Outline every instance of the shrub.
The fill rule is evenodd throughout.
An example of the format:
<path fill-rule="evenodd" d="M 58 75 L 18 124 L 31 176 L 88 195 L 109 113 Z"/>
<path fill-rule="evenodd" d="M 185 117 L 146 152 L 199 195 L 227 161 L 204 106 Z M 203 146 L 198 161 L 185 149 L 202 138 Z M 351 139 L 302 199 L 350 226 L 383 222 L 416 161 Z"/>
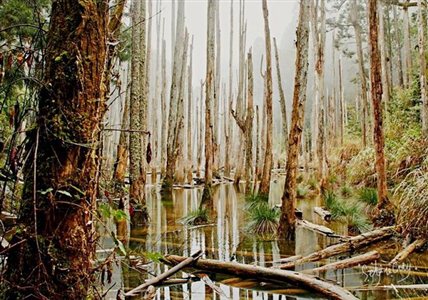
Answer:
<path fill-rule="evenodd" d="M 377 190 L 373 188 L 361 188 L 359 192 L 359 200 L 369 205 L 375 206 L 378 202 L 378 199 Z"/>
<path fill-rule="evenodd" d="M 249 210 L 249 217 L 248 230 L 258 235 L 275 234 L 277 231 L 279 222 L 280 212 L 278 209 L 269 207 L 268 203 L 262 201 L 261 203 L 253 208 L 254 209 Z"/>

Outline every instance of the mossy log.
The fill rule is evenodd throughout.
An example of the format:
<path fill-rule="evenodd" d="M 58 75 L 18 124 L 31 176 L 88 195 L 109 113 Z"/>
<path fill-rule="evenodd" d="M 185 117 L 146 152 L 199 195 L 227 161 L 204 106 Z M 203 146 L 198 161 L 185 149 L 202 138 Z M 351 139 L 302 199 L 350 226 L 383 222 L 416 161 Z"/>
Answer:
<path fill-rule="evenodd" d="M 200 259 L 185 267 L 189 267 L 209 272 L 228 274 L 245 278 L 256 278 L 260 281 L 267 282 L 283 282 L 291 284 L 313 291 L 317 292 L 331 299 L 340 299 L 344 300 L 349 299 L 358 299 L 344 288 L 322 280 L 313 276 L 292 271 L 280 270 L 250 265 L 242 264 L 234 262 L 225 262 L 207 259 Z M 167 255 L 163 261 L 170 265 L 178 265 L 188 258 L 174 255 Z"/>

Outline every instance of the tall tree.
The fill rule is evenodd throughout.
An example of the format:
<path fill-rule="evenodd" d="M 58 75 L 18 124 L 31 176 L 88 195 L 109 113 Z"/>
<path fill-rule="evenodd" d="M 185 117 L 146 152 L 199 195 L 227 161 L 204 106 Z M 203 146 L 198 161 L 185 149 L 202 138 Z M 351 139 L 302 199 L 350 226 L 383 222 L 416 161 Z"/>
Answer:
<path fill-rule="evenodd" d="M 377 5 L 378 0 L 369 0 L 369 27 L 371 67 L 370 69 L 371 87 L 371 95 L 373 108 L 374 122 L 374 138 L 376 154 L 376 163 L 378 194 L 378 202 L 377 209 L 374 215 L 374 221 L 376 225 L 381 226 L 395 223 L 394 208 L 392 204 L 388 199 L 387 191 L 386 168 L 385 163 L 383 125 L 382 114 L 382 95 L 383 91 L 381 73 L 381 60 L 379 48 L 378 23 L 378 9 Z"/>
<path fill-rule="evenodd" d="M 230 24 L 229 47 L 229 85 L 228 87 L 229 91 L 228 100 L 224 99 L 231 105 L 226 105 L 225 110 L 226 118 L 225 116 L 226 126 L 226 130 L 225 135 L 226 139 L 225 152 L 225 163 L 224 174 L 229 177 L 231 170 L 230 160 L 231 146 L 232 125 L 230 121 L 230 109 L 229 109 L 232 104 L 233 100 L 233 50 L 234 32 L 233 27 L 234 29 L 233 4 L 234 6 L 233 0 L 231 0 L 230 11 Z"/>
<path fill-rule="evenodd" d="M 106 59 L 108 29 L 107 25 L 108 7 L 106 2 L 94 1 L 58 0 L 53 2 L 45 56 L 43 83 L 39 95 L 39 103 L 36 128 L 28 133 L 29 145 L 29 158 L 24 168 L 25 180 L 22 205 L 18 221 L 20 230 L 15 233 L 12 243 L 16 245 L 9 250 L 7 269 L 5 273 L 6 282 L 10 283 L 6 298 L 11 299 L 23 298 L 56 299 L 85 299 L 92 277 L 92 263 L 95 258 L 95 229 L 92 225 L 93 213 L 95 209 L 99 158 L 97 154 L 99 144 L 98 139 L 102 118 L 106 109 L 104 95 L 103 75 Z"/>
<path fill-rule="evenodd" d="M 145 171 L 143 166 L 142 147 L 142 122 L 141 117 L 144 89 L 144 75 L 145 71 L 143 53 L 141 47 L 145 43 L 140 39 L 145 39 L 144 26 L 141 26 L 142 14 L 145 10 L 143 2 L 134 0 L 132 4 L 132 32 L 131 81 L 130 117 L 130 130 L 129 145 L 130 173 L 130 201 L 137 203 L 144 203 L 145 198 L 144 187 L 144 178 L 143 174 Z"/>
<path fill-rule="evenodd" d="M 280 222 L 278 232 L 280 237 L 295 240 L 295 215 L 296 199 L 297 181 L 298 157 L 301 144 L 303 128 L 304 111 L 306 100 L 307 74 L 308 68 L 309 21 L 310 15 L 311 1 L 301 1 L 298 21 L 296 45 L 296 68 L 293 98 L 292 120 L 288 146 L 284 192 L 282 198 L 282 202 Z"/>
<path fill-rule="evenodd" d="M 205 187 L 203 193 L 203 201 L 212 201 L 212 194 L 211 187 L 212 189 L 213 161 L 213 137 L 212 108 L 214 93 L 214 66 L 215 54 L 214 43 L 215 21 L 215 13 L 216 7 L 215 0 L 208 0 L 207 15 L 208 24 L 207 25 L 207 66 L 206 71 L 205 94 Z"/>
<path fill-rule="evenodd" d="M 269 15 L 267 3 L 267 0 L 263 0 L 262 4 L 264 20 L 265 41 L 266 55 L 266 77 L 265 81 L 266 87 L 265 95 L 266 117 L 266 146 L 264 159 L 263 172 L 259 190 L 259 194 L 269 195 L 271 174 L 273 154 L 272 155 L 273 131 L 273 121 L 272 98 L 272 70 L 271 47 L 271 38 L 269 24 Z"/>

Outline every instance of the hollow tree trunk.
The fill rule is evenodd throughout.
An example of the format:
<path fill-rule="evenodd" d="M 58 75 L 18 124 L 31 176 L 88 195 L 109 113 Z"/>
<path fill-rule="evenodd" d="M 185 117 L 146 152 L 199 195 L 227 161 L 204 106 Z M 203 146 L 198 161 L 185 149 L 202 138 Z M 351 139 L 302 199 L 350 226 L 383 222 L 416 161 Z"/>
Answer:
<path fill-rule="evenodd" d="M 35 129 L 28 133 L 29 145 L 28 161 L 24 167 L 25 180 L 21 210 L 17 221 L 20 231 L 15 233 L 12 243 L 17 245 L 9 250 L 6 270 L 3 275 L 7 282 L 14 285 L 7 289 L 6 298 L 11 299 L 19 298 L 82 299 L 86 297 L 92 278 L 92 263 L 95 258 L 95 230 L 92 224 L 92 214 L 96 207 L 96 194 L 98 183 L 98 167 L 100 159 L 97 155 L 99 134 L 102 119 L 106 109 L 104 94 L 106 87 L 103 83 L 103 75 L 106 59 L 108 29 L 107 25 L 108 7 L 105 2 L 93 1 L 59 0 L 53 2 L 45 56 L 43 85 L 39 94 L 39 108 L 37 114 L 37 123 Z"/>
<path fill-rule="evenodd" d="M 296 199 L 297 179 L 298 159 L 303 129 L 304 111 L 306 100 L 307 74 L 308 68 L 308 57 L 309 25 L 310 1 L 301 1 L 299 15 L 297 31 L 296 54 L 296 68 L 293 99 L 292 121 L 288 147 L 286 170 L 286 175 L 283 195 L 282 200 L 280 223 L 278 231 L 280 237 L 291 239 L 295 239 L 295 213 Z"/>
<path fill-rule="evenodd" d="M 264 23 L 265 36 L 266 64 L 266 92 L 265 96 L 266 114 L 266 138 L 264 162 L 263 169 L 263 173 L 259 189 L 259 193 L 268 196 L 269 196 L 272 165 L 273 153 L 272 155 L 273 131 L 273 123 L 272 96 L 272 79 L 271 38 L 269 24 L 269 15 L 267 3 L 267 0 L 263 0 L 262 5 L 263 9 Z"/>
<path fill-rule="evenodd" d="M 377 0 L 369 0 L 369 17 L 371 66 L 370 70 L 371 76 L 371 94 L 374 118 L 374 138 L 376 154 L 376 163 L 378 195 L 378 201 L 377 210 L 374 215 L 374 219 L 375 225 L 380 226 L 390 225 L 395 223 L 394 208 L 392 204 L 388 199 L 387 190 L 387 184 L 384 148 L 383 121 L 382 116 L 382 95 L 383 91 L 381 75 L 381 60 L 378 42 Z"/>

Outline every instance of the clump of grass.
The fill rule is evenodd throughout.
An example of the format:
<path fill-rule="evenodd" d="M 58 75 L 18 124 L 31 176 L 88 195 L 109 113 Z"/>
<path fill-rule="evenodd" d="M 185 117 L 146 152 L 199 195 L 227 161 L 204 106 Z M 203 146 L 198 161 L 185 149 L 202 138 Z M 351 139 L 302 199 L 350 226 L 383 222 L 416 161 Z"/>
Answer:
<path fill-rule="evenodd" d="M 207 209 L 203 209 L 199 208 L 195 210 L 190 212 L 184 217 L 179 220 L 183 225 L 191 226 L 198 225 L 207 224 L 209 219 Z"/>
<path fill-rule="evenodd" d="M 348 177 L 350 182 L 354 185 L 364 184 L 366 186 L 372 186 L 375 182 L 375 175 L 376 173 L 373 162 L 375 159 L 375 152 L 373 148 L 367 148 L 362 150 L 354 157 L 350 161 L 347 167 Z"/>
<path fill-rule="evenodd" d="M 359 200 L 369 205 L 375 206 L 378 203 L 377 190 L 373 188 L 362 188 L 359 192 Z"/>
<path fill-rule="evenodd" d="M 348 228 L 351 234 L 356 234 L 368 231 L 372 228 L 369 220 L 365 213 L 365 205 L 357 201 L 353 200 L 347 200 L 339 199 L 336 194 L 332 191 L 326 191 L 324 194 L 324 199 L 326 207 L 332 214 L 332 219 L 335 220 L 346 221 L 348 224 Z"/>
<path fill-rule="evenodd" d="M 352 194 L 352 189 L 348 186 L 346 185 L 342 187 L 341 190 L 341 195 L 346 198 L 350 197 Z"/>
<path fill-rule="evenodd" d="M 249 210 L 249 222 L 247 230 L 258 235 L 263 235 L 276 234 L 277 230 L 279 224 L 280 210 L 273 208 L 271 208 L 267 202 L 263 202 Z"/>
<path fill-rule="evenodd" d="M 308 181 L 307 183 L 310 190 L 316 190 L 318 187 L 318 181 L 313 177 L 311 177 Z"/>
<path fill-rule="evenodd" d="M 297 198 L 303 198 L 308 194 L 308 190 L 305 186 L 299 185 L 297 188 Z"/>
<path fill-rule="evenodd" d="M 400 206 L 400 210 L 398 220 L 403 230 L 404 236 L 409 235 L 414 238 L 428 238 L 428 159 L 425 159 L 421 167 L 409 173 L 409 175 L 401 182 L 394 195 L 399 196 Z"/>
<path fill-rule="evenodd" d="M 248 196 L 247 194 L 245 198 L 246 202 L 246 208 L 247 210 L 251 210 L 264 203 L 268 203 L 268 196 L 257 194 L 249 194 Z"/>

